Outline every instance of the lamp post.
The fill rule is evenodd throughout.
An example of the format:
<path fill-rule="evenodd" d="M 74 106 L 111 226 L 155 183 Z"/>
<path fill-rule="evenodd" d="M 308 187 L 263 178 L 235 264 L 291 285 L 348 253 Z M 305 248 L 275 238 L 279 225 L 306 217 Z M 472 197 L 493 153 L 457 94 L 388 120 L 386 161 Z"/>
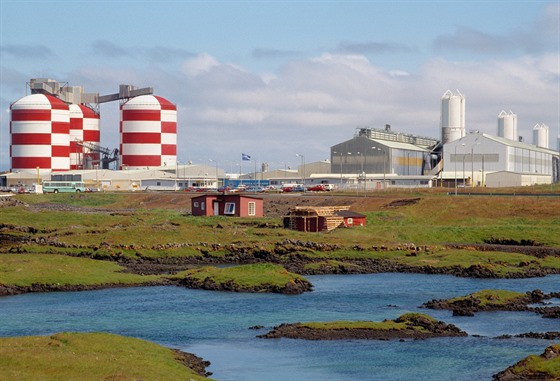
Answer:
<path fill-rule="evenodd" d="M 463 179 L 463 183 L 466 187 L 465 180 L 465 156 L 464 152 L 462 156 L 463 172 L 463 176 L 462 174 Z"/>
<path fill-rule="evenodd" d="M 455 147 L 455 155 L 454 159 L 455 165 L 455 194 L 457 197 L 457 190 L 458 186 L 457 183 L 457 144 Z M 464 155 L 463 153 L 463 186 L 464 184 Z M 463 143 L 460 145 L 463 147 L 466 145 Z"/>
<path fill-rule="evenodd" d="M 364 156 L 363 161 L 364 165 L 363 166 L 363 171 L 364 189 L 364 197 L 368 196 L 367 195 L 367 159 L 366 152 L 364 152 Z"/>
<path fill-rule="evenodd" d="M 99 164 L 95 164 L 96 176 L 96 190 L 99 191 L 99 187 L 98 174 L 98 170 Z"/>
<path fill-rule="evenodd" d="M 475 187 L 474 186 L 474 147 L 475 146 L 471 147 L 471 188 Z"/>
<path fill-rule="evenodd" d="M 485 185 L 485 178 L 484 167 L 485 157 L 484 159 L 485 154 L 483 152 L 482 157 L 481 171 L 482 173 L 481 182 L 481 186 L 484 187 Z"/>
<path fill-rule="evenodd" d="M 385 150 L 381 148 L 377 148 L 377 150 L 381 151 L 383 156 L 383 189 L 387 188 L 386 187 L 386 154 Z"/>
<path fill-rule="evenodd" d="M 304 189 L 305 191 L 305 162 L 304 155 L 300 154 L 296 154 L 296 156 L 301 158 L 302 168 L 302 186 Z"/>
<path fill-rule="evenodd" d="M 209 162 L 213 162 L 215 163 L 215 167 L 216 183 L 216 189 L 220 188 L 219 187 L 218 169 L 218 164 L 217 160 L 209 159 L 208 160 Z"/>
<path fill-rule="evenodd" d="M 471 147 L 471 173 L 472 171 L 471 178 L 471 187 L 474 187 L 474 149 L 475 145 L 479 145 L 481 143 L 479 142 L 477 143 Z"/>

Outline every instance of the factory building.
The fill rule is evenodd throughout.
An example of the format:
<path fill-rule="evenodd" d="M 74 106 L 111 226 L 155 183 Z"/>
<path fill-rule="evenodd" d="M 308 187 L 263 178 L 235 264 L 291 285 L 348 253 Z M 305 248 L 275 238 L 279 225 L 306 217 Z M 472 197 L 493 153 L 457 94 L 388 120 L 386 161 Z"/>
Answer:
<path fill-rule="evenodd" d="M 337 182 L 337 176 L 341 184 L 350 182 L 361 183 L 363 187 L 376 189 L 394 186 L 411 187 L 419 186 L 424 187 L 431 186 L 431 181 L 438 172 L 439 164 L 439 156 L 436 150 L 439 142 L 435 139 L 400 133 L 392 132 L 390 126 L 386 125 L 385 129 L 358 128 L 353 138 L 331 147 L 331 174 L 333 182 Z"/>
<path fill-rule="evenodd" d="M 496 187 L 519 186 L 539 184 L 548 184 L 559 181 L 559 152 L 549 149 L 549 134 L 548 127 L 544 124 L 537 124 L 533 129 L 533 144 L 524 143 L 517 131 L 517 115 L 512 112 L 501 111 L 498 115 L 497 136 L 482 133 L 475 131 L 459 139 L 444 143 L 444 155 L 445 171 L 441 173 L 441 178 L 448 184 L 454 186 L 479 186 Z"/>
<path fill-rule="evenodd" d="M 559 156 L 558 152 L 545 148 L 505 138 L 478 132 L 468 134 L 462 138 L 444 145 L 444 155 L 445 171 L 441 174 L 442 178 L 446 179 L 449 186 L 453 186 L 456 178 L 458 186 L 477 186 L 500 187 L 521 185 L 550 184 L 554 179 L 554 164 Z M 503 177 L 501 181 L 499 173 Z"/>
<path fill-rule="evenodd" d="M 441 121 L 443 152 L 443 171 L 439 173 L 439 179 L 444 185 L 452 187 L 472 187 L 476 186 L 495 187 L 521 186 L 539 184 L 548 184 L 559 181 L 559 152 L 549 149 L 549 134 L 548 127 L 544 124 L 537 124 L 533 129 L 533 144 L 526 144 L 518 134 L 517 115 L 511 111 L 507 112 L 502 110 L 497 116 L 497 136 L 483 133 L 476 130 L 465 135 L 465 119 L 464 98 L 461 94 L 458 99 L 448 91 L 442 96 L 442 112 Z M 445 130 L 462 123 L 462 133 L 459 128 L 453 129 L 453 133 L 446 133 Z"/>

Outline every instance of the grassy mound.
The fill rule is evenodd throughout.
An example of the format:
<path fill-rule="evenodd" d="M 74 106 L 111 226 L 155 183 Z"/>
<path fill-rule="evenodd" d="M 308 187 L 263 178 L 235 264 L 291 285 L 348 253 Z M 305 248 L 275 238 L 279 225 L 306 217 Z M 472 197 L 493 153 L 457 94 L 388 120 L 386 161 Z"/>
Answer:
<path fill-rule="evenodd" d="M 295 294 L 311 290 L 311 284 L 301 276 L 288 272 L 283 266 L 266 263 L 264 264 L 254 264 L 220 268 L 210 266 L 186 271 L 184 279 L 180 283 L 187 287 L 226 291 L 247 292 L 273 292 L 291 294 Z"/>
<path fill-rule="evenodd" d="M 493 376 L 493 380 L 498 381 L 510 381 L 533 380 L 560 380 L 560 344 L 556 344 L 548 347 L 540 356 L 535 355 L 531 355 L 505 370 Z"/>
<path fill-rule="evenodd" d="M 312 340 L 364 339 L 371 340 L 410 339 L 422 339 L 434 337 L 467 336 L 465 332 L 453 325 L 439 321 L 428 315 L 417 313 L 407 313 L 394 320 L 385 320 L 381 322 L 363 321 L 306 322 L 302 323 L 285 324 L 275 327 L 268 333 L 258 337 L 265 338 L 288 338 Z"/>
<path fill-rule="evenodd" d="M 167 380 L 171 381 L 186 380 L 209 380 L 185 365 L 186 357 L 175 351 L 147 341 L 105 333 L 59 333 L 51 336 L 41 336 L 0 338 L 0 373 L 2 379 L 24 381 L 57 381 L 62 380 L 103 381 Z"/>
<path fill-rule="evenodd" d="M 160 276 L 144 276 L 121 272 L 124 268 L 113 262 L 101 261 L 84 258 L 76 258 L 63 255 L 45 254 L 1 254 L 0 259 L 0 286 L 26 289 L 31 287 L 37 289 L 43 286 L 54 289 L 70 289 L 74 286 L 90 287 L 109 285 L 137 285 L 158 281 Z"/>

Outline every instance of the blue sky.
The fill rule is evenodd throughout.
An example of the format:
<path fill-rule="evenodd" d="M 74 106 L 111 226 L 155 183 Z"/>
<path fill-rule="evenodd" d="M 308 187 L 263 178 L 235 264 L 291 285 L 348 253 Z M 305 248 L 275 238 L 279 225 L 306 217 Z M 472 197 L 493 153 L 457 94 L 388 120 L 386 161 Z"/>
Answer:
<path fill-rule="evenodd" d="M 86 92 L 115 93 L 120 83 L 154 87 L 155 93 L 178 105 L 178 156 L 180 161 L 206 162 L 216 160 L 229 170 L 244 152 L 273 167 L 295 166 L 300 162 L 295 153 L 304 153 L 307 162 L 329 158 L 329 147 L 352 137 L 357 126 L 381 128 L 388 122 L 396 131 L 434 137 L 439 137 L 440 98 L 447 89 L 460 90 L 467 98 L 467 127 L 496 135 L 498 112 L 509 109 L 518 115 L 518 131 L 530 142 L 532 126 L 540 122 L 550 126 L 551 144 L 555 148 L 560 126 L 560 1 L 118 1 L 0 1 L 0 170 L 9 168 L 9 104 L 26 95 L 26 84 L 31 78 L 46 77 L 84 87 Z M 118 147 L 118 103 L 101 105 L 102 146 Z"/>

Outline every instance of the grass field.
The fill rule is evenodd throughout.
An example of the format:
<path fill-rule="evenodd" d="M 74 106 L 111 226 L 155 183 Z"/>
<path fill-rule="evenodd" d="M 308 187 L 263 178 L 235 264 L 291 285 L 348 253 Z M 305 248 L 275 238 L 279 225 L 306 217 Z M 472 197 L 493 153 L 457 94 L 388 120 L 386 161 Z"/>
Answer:
<path fill-rule="evenodd" d="M 140 284 L 159 279 L 159 276 L 151 275 L 145 276 L 121 272 L 124 268 L 113 262 L 94 260 L 86 258 L 76 258 L 63 255 L 41 254 L 1 254 L 0 259 L 0 284 L 25 287 L 34 284 L 41 284 L 61 286 L 80 285 Z"/>
<path fill-rule="evenodd" d="M 147 341 L 105 333 L 60 333 L 50 336 L 40 336 L 0 338 L 0 378 L 4 380 L 33 381 L 52 381 L 69 380 L 92 381 L 133 381 L 137 380 L 152 381 L 166 381 L 187 380 L 200 381 L 209 379 L 198 375 L 180 362 L 176 353 L 172 350 Z"/>
<path fill-rule="evenodd" d="M 22 244 L 0 244 L 0 253 L 22 252 L 30 255 L 17 257 L 20 262 L 19 271 L 13 271 L 15 258 L 1 255 L 0 263 L 0 283 L 27 283 L 41 281 L 64 283 L 134 282 L 148 278 L 120 273 L 120 268 L 114 264 L 64 257 L 68 255 L 112 260 L 121 257 L 138 258 L 199 257 L 203 254 L 226 262 L 231 250 L 249 251 L 258 250 L 274 254 L 278 244 L 287 241 L 307 242 L 334 247 L 327 251 L 301 247 L 297 249 L 301 256 L 332 265 L 350 259 L 382 259 L 417 267 L 428 266 L 438 268 L 484 266 L 498 275 L 517 274 L 542 267 L 560 271 L 560 258 L 556 256 L 537 257 L 521 253 L 483 252 L 472 250 L 445 248 L 445 243 L 481 244 L 488 240 L 530 241 L 543 246 L 560 248 L 560 197 L 540 197 L 450 196 L 438 191 L 385 193 L 378 196 L 353 198 L 351 209 L 367 215 L 367 227 L 337 229 L 329 233 L 304 233 L 281 228 L 281 218 L 265 218 L 245 219 L 222 217 L 194 217 L 189 215 L 190 199 L 183 194 L 71 194 L 23 195 L 16 198 L 29 205 L 2 206 L 0 216 L 0 233 L 32 240 Z M 304 198 L 275 196 L 264 201 L 278 205 L 310 202 L 311 198 Z M 427 246 L 431 249 L 410 255 L 408 250 L 393 250 L 402 245 Z M 415 202 L 393 208 L 394 201 L 414 198 Z M 34 257 L 30 254 L 50 254 L 52 257 Z M 44 268 L 41 273 L 27 268 Z M 388 250 L 374 250 L 385 246 Z M 38 264 L 33 258 L 41 258 Z M 320 197 L 328 200 L 329 195 Z"/>

